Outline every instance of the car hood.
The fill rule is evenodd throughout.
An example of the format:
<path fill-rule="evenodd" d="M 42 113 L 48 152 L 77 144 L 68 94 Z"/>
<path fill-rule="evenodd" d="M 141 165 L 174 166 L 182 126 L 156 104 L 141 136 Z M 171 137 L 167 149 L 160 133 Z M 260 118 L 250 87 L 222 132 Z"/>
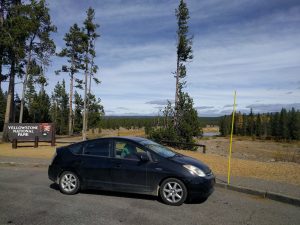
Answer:
<path fill-rule="evenodd" d="M 202 170 L 203 170 L 204 173 L 210 173 L 211 171 L 209 167 L 205 164 L 202 162 L 191 157 L 186 156 L 178 154 L 177 155 L 169 159 L 175 162 L 179 163 L 183 165 L 192 165 Z"/>

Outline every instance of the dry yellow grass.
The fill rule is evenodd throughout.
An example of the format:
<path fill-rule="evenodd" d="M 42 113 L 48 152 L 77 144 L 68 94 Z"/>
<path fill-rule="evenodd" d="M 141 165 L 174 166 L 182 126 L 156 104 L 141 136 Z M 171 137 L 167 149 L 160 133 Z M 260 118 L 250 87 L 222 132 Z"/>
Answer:
<path fill-rule="evenodd" d="M 129 129 L 121 128 L 117 130 L 107 129 L 102 129 L 100 135 L 104 137 L 109 136 L 134 136 L 145 137 L 145 133 L 143 128 L 139 129 Z"/>
<path fill-rule="evenodd" d="M 1 156 L 8 157 L 18 157 L 33 158 L 37 158 L 50 159 L 53 157 L 55 150 L 57 146 L 62 146 L 62 144 L 59 144 L 55 147 L 51 147 L 48 143 L 47 145 L 42 144 L 37 148 L 33 148 L 33 143 L 19 144 L 23 147 L 19 147 L 16 149 L 12 149 L 11 144 L 1 143 L 0 146 L 0 158 Z"/>
<path fill-rule="evenodd" d="M 206 127 L 202 128 L 203 132 L 219 132 L 219 127 L 217 126 L 213 126 L 215 127 Z"/>
<path fill-rule="evenodd" d="M 291 184 L 300 185 L 300 164 L 295 163 L 277 162 L 261 162 L 250 160 L 246 160 L 234 158 L 231 161 L 231 176 L 249 177 L 267 180 L 282 182 L 286 182 Z M 211 154 L 203 154 L 198 152 L 182 151 L 181 149 L 180 153 L 184 154 L 200 160 L 210 166 L 214 173 L 227 176 L 228 161 L 227 157 Z"/>

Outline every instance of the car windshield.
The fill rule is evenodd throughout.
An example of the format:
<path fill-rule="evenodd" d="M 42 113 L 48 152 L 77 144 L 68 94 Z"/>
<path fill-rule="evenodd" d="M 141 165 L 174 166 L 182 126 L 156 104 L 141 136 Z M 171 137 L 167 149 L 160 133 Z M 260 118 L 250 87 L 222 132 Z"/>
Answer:
<path fill-rule="evenodd" d="M 176 155 L 177 154 L 168 148 L 152 141 L 148 140 L 146 141 L 144 141 L 140 144 L 142 144 L 146 147 L 150 149 L 161 156 L 167 158 L 172 157 Z"/>

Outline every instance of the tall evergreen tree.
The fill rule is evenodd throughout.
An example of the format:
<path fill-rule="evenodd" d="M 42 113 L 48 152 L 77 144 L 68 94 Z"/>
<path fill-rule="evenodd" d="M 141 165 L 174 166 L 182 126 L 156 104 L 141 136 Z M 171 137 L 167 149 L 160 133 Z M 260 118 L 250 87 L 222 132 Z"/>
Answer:
<path fill-rule="evenodd" d="M 272 120 L 272 136 L 277 137 L 277 138 L 280 137 L 281 133 L 280 128 L 280 114 L 277 112 L 273 115 Z"/>
<path fill-rule="evenodd" d="M 9 84 L 6 105 L 4 124 L 8 123 L 13 120 L 14 115 L 15 77 L 17 74 L 21 76 L 23 75 L 22 65 L 21 63 L 25 56 L 25 42 L 28 36 L 29 24 L 27 15 L 28 7 L 22 4 L 20 0 L 16 0 L 14 1 L 5 1 L 5 3 L 1 4 L 1 10 L 5 10 L 5 12 L 1 12 L 1 30 L 0 34 L 1 58 L 1 67 L 6 64 L 9 68 L 9 74 L 7 75 L 9 79 Z M 8 131 L 4 125 L 2 140 L 4 141 L 8 141 Z M 2 80 L 3 76 L 2 73 L 0 79 Z"/>
<path fill-rule="evenodd" d="M 279 127 L 281 139 L 284 139 L 285 140 L 289 139 L 289 135 L 288 122 L 288 118 L 286 109 L 282 109 L 280 113 L 279 123 Z"/>
<path fill-rule="evenodd" d="M 104 109 L 102 105 L 101 104 L 101 100 L 98 98 L 97 100 L 95 96 L 96 95 L 88 94 L 88 112 L 89 116 L 88 125 L 89 128 L 95 128 L 99 127 L 101 120 L 101 119 L 104 114 Z"/>
<path fill-rule="evenodd" d="M 78 83 L 79 81 L 79 87 L 81 87 L 82 80 L 77 78 L 77 80 L 74 75 L 79 72 L 84 67 L 82 66 L 83 60 L 83 52 L 84 48 L 83 47 L 84 35 L 83 31 L 79 28 L 77 24 L 74 24 L 70 29 L 68 33 L 66 33 L 64 39 L 66 47 L 62 49 L 62 51 L 58 54 L 60 57 L 64 57 L 68 58 L 68 61 L 69 65 L 63 65 L 62 70 L 58 71 L 57 72 L 57 73 L 61 72 L 65 72 L 69 73 L 70 77 L 70 85 L 69 106 L 68 127 L 68 131 L 69 135 L 72 135 L 73 133 L 74 116 L 73 115 L 73 98 L 74 78 Z"/>
<path fill-rule="evenodd" d="M 255 117 L 252 109 L 251 107 L 248 121 L 248 127 L 247 131 L 248 135 L 252 136 L 255 135 Z"/>
<path fill-rule="evenodd" d="M 290 112 L 289 120 L 288 125 L 290 133 L 290 135 L 291 139 L 296 140 L 300 140 L 300 111 L 296 111 L 295 108 L 292 108 Z"/>
<path fill-rule="evenodd" d="M 84 69 L 85 73 L 84 84 L 84 99 L 83 120 L 83 125 L 82 134 L 83 140 L 86 140 L 86 135 L 88 124 L 88 92 L 89 94 L 88 85 L 88 80 L 89 76 L 91 76 L 90 72 L 91 70 L 96 72 L 97 68 L 94 64 L 93 60 L 95 56 L 96 52 L 94 47 L 95 41 L 99 36 L 96 31 L 99 26 L 99 25 L 94 22 L 95 18 L 95 13 L 94 9 L 90 8 L 89 8 L 87 12 L 87 17 L 85 21 L 84 22 L 84 29 L 86 36 L 85 35 L 84 48 Z M 97 79 L 95 80 L 99 82 Z"/>
<path fill-rule="evenodd" d="M 58 81 L 55 87 L 51 99 L 51 119 L 56 125 L 56 132 L 59 134 L 67 134 L 68 128 L 68 113 L 69 107 L 68 102 L 69 98 L 65 88 L 65 81 L 63 80 L 61 85 Z"/>
<path fill-rule="evenodd" d="M 4 93 L 3 92 L 1 88 L 0 89 L 0 130 L 2 131 L 4 123 L 5 112 L 6 98 L 6 94 Z"/>
<path fill-rule="evenodd" d="M 188 37 L 188 20 L 190 19 L 189 12 L 189 11 L 186 4 L 183 0 L 180 0 L 178 8 L 175 10 L 175 14 L 177 19 L 177 23 L 178 27 L 177 32 L 177 59 L 175 76 L 176 80 L 175 103 L 175 117 L 174 121 L 175 125 L 175 127 L 178 119 L 178 109 L 177 109 L 179 102 L 180 95 L 182 89 L 186 82 L 182 80 L 186 77 L 186 67 L 185 65 L 187 61 L 192 59 L 193 58 L 192 51 L 192 37 Z"/>
<path fill-rule="evenodd" d="M 50 37 L 51 32 L 56 32 L 56 27 L 52 24 L 48 8 L 44 0 L 37 1 L 35 0 L 31 0 L 27 8 L 28 12 L 27 16 L 28 20 L 27 24 L 28 30 L 28 35 L 26 39 L 26 43 L 25 47 L 26 53 L 25 64 L 26 62 L 26 68 L 24 77 L 21 104 L 19 120 L 19 123 L 22 123 L 23 119 L 23 111 L 25 100 L 24 101 L 29 72 L 31 65 L 32 60 L 39 61 L 39 64 L 48 65 L 50 58 L 55 52 L 55 45 L 53 41 Z"/>
<path fill-rule="evenodd" d="M 186 93 L 180 93 L 177 108 L 177 112 L 179 116 L 178 123 L 177 132 L 181 142 L 192 143 L 194 142 L 193 137 L 202 135 L 201 134 L 200 125 L 198 117 L 197 111 L 193 106 L 193 101 L 191 97 Z"/>
<path fill-rule="evenodd" d="M 74 112 L 74 132 L 78 132 L 82 131 L 83 117 L 82 118 L 83 106 L 83 100 L 81 96 L 79 95 L 77 91 L 75 91 L 74 96 L 75 109 Z"/>
<path fill-rule="evenodd" d="M 258 113 L 256 117 L 256 121 L 255 126 L 256 126 L 255 128 L 255 132 L 257 137 L 262 137 L 264 132 L 263 127 L 261 115 Z"/>

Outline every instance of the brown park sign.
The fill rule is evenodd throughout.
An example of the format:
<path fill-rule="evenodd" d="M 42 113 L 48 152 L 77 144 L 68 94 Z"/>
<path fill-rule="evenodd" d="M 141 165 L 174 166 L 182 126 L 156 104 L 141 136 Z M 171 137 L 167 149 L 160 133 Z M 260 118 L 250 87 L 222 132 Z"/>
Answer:
<path fill-rule="evenodd" d="M 52 141 L 55 137 L 54 124 L 52 123 L 10 123 L 6 124 L 8 132 L 8 137 L 11 142 L 15 139 L 19 141 L 33 141 L 38 137 L 39 142 L 40 141 Z"/>

